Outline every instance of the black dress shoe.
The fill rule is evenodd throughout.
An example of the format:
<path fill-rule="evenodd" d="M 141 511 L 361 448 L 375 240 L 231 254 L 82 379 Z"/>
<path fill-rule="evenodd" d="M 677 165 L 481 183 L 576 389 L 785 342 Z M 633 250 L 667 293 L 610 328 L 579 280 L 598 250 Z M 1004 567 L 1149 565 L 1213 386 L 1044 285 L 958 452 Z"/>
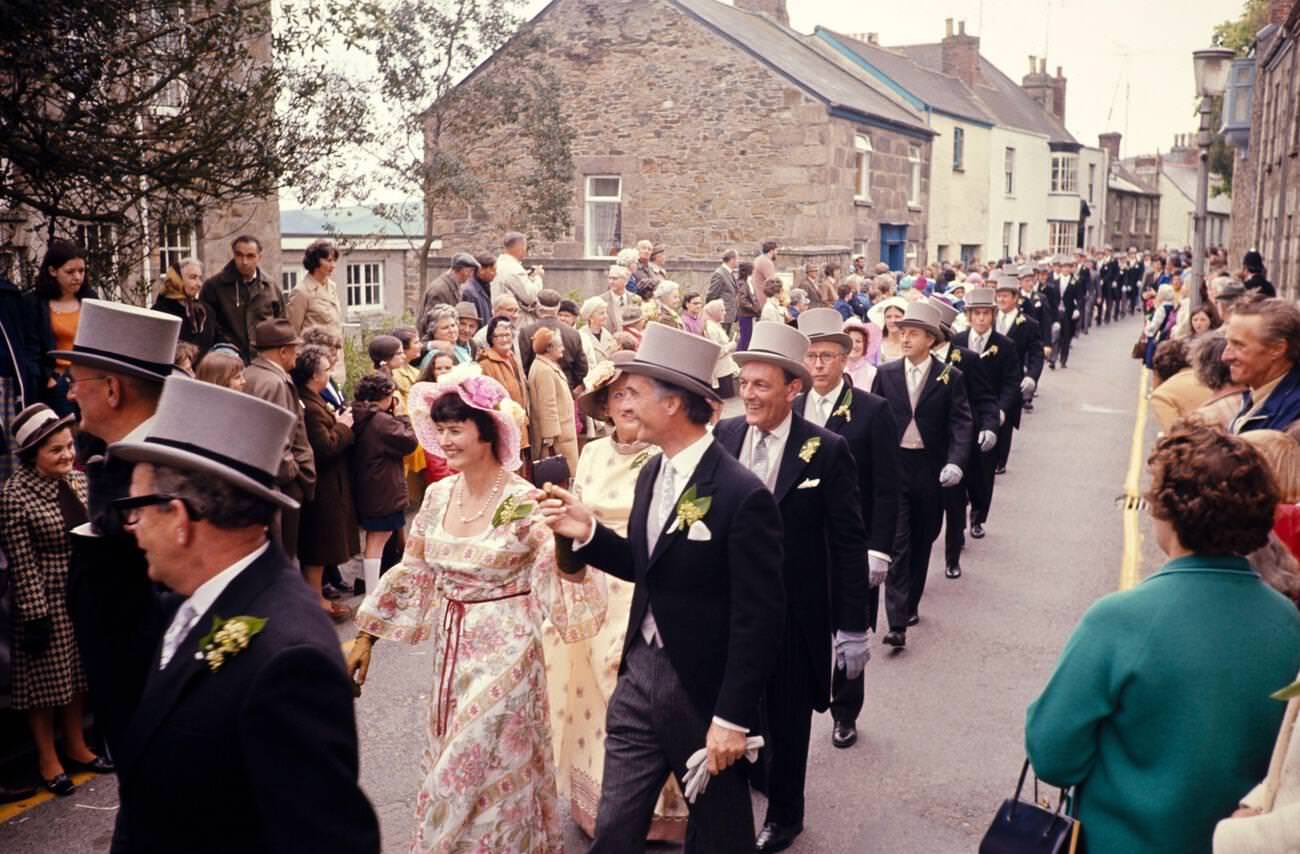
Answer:
<path fill-rule="evenodd" d="M 957 579 L 961 577 L 962 571 L 959 564 L 954 564 L 947 567 L 945 573 L 946 577 L 950 579 Z"/>
<path fill-rule="evenodd" d="M 882 642 L 885 645 L 902 649 L 906 644 L 906 637 L 904 631 L 891 630 L 883 637 Z"/>
<path fill-rule="evenodd" d="M 66 773 L 60 773 L 53 778 L 48 780 L 43 780 L 45 788 L 57 796 L 62 797 L 70 795 L 75 791 L 76 787 L 70 778 Z"/>
<path fill-rule="evenodd" d="M 786 826 L 769 822 L 764 824 L 757 837 L 755 851 L 765 853 L 782 851 L 790 847 L 802 830 L 802 826 Z"/>
<path fill-rule="evenodd" d="M 919 624 L 920 620 L 918 614 L 912 614 L 908 619 L 906 623 L 907 627 L 913 627 Z"/>
<path fill-rule="evenodd" d="M 97 756 L 89 762 L 83 762 L 76 760 L 69 759 L 66 764 L 76 770 L 82 770 L 102 774 L 110 774 L 115 772 L 115 765 L 111 760 L 103 756 Z"/>
<path fill-rule="evenodd" d="M 36 786 L 22 786 L 0 786 L 0 803 L 12 803 L 18 801 L 24 800 L 36 794 L 38 790 Z"/>
<path fill-rule="evenodd" d="M 978 523 L 972 525 L 971 530 L 971 536 L 976 539 L 980 539 L 984 538 L 985 534 L 982 524 Z"/>
<path fill-rule="evenodd" d="M 999 475 L 1006 474 L 1007 470 L 1006 466 L 999 466 L 995 468 L 995 474 Z"/>
<path fill-rule="evenodd" d="M 836 721 L 833 726 L 832 741 L 833 746 L 837 748 L 843 749 L 851 747 L 857 741 L 857 734 L 855 724 L 851 722 L 842 722 Z"/>

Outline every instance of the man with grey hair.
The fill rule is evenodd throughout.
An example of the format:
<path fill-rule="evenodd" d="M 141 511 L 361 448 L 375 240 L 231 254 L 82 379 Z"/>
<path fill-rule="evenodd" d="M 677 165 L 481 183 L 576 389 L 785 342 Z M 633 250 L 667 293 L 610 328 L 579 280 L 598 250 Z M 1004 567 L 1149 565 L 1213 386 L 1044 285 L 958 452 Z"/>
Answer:
<path fill-rule="evenodd" d="M 636 295 L 628 292 L 628 285 L 630 272 L 628 268 L 619 264 L 615 264 L 609 267 L 607 274 L 607 282 L 608 288 L 602 295 L 608 309 L 608 327 L 612 333 L 616 334 L 622 330 L 622 315 L 623 309 L 634 301 L 639 301 Z"/>
<path fill-rule="evenodd" d="M 729 334 L 736 319 L 738 286 L 735 272 L 739 262 L 738 253 L 733 249 L 728 249 L 722 256 L 721 263 L 711 276 L 707 292 L 706 301 L 721 300 L 724 306 L 724 312 L 722 324 L 725 331 Z"/>
<path fill-rule="evenodd" d="M 543 280 L 544 270 L 540 265 L 526 268 L 523 262 L 527 255 L 527 238 L 523 233 L 516 231 L 506 232 L 503 238 L 503 251 L 498 257 L 496 263 L 496 276 L 490 288 L 493 298 L 500 294 L 509 293 L 517 300 L 520 312 L 519 323 L 526 323 L 538 318 L 538 296 L 544 286 Z"/>
<path fill-rule="evenodd" d="M 419 316 L 419 326 L 423 329 L 426 324 L 429 313 L 438 305 L 455 306 L 462 301 L 463 289 L 480 267 L 479 262 L 469 253 L 457 253 L 452 259 L 450 268 L 435 279 L 423 296 Z"/>

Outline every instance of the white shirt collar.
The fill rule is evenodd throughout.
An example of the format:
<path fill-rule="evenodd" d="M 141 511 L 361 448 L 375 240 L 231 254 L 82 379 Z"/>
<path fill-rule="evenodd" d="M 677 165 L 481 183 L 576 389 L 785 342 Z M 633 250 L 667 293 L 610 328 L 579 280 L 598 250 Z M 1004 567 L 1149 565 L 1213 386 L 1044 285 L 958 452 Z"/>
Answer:
<path fill-rule="evenodd" d="M 673 468 L 677 482 L 684 485 L 693 475 L 701 459 L 712 443 L 713 437 L 711 432 L 706 431 L 699 439 L 679 451 L 674 456 L 670 457 L 665 453 L 665 462 Z"/>
<path fill-rule="evenodd" d="M 839 400 L 843 392 L 845 384 L 842 376 L 840 380 L 837 384 L 827 395 L 819 395 L 814 388 L 810 390 L 810 397 L 815 406 L 819 406 L 823 400 L 829 399 L 833 403 Z"/>
<path fill-rule="evenodd" d="M 143 442 L 147 437 L 152 425 L 153 419 L 154 418 L 150 417 L 139 424 L 119 441 L 126 442 Z"/>
<path fill-rule="evenodd" d="M 945 361 L 951 348 L 951 342 L 946 342 L 932 349 L 931 353 L 941 361 Z"/>
<path fill-rule="evenodd" d="M 200 616 L 209 610 L 221 594 L 238 575 L 259 558 L 268 550 L 270 544 L 268 540 L 255 550 L 212 577 L 198 587 L 191 595 L 188 601 L 196 615 Z"/>
<path fill-rule="evenodd" d="M 769 442 L 775 441 L 782 444 L 786 441 L 791 430 L 793 415 L 792 409 L 779 424 L 769 431 L 770 437 Z M 756 436 L 761 435 L 761 430 L 751 425 L 750 430 Z"/>

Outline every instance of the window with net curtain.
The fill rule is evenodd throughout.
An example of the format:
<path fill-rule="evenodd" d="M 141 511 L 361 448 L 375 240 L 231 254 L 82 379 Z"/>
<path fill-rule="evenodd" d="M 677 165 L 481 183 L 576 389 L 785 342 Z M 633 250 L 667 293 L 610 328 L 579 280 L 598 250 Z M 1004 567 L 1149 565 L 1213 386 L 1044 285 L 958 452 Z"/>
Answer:
<path fill-rule="evenodd" d="M 856 134 L 855 139 L 855 199 L 861 201 L 870 201 L 870 175 L 871 155 L 873 150 L 870 137 L 865 134 Z"/>
<path fill-rule="evenodd" d="M 586 180 L 585 224 L 585 256 L 596 258 L 614 257 L 622 246 L 621 181 L 620 176 L 588 176 Z"/>

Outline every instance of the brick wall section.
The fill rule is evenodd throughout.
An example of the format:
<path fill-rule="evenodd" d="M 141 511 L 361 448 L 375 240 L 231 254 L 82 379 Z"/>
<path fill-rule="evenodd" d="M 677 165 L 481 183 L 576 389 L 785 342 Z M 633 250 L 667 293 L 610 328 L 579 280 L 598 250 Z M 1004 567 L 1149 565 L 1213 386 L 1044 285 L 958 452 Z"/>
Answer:
<path fill-rule="evenodd" d="M 559 75 L 566 95 L 566 116 L 575 130 L 572 233 L 557 241 L 530 243 L 530 256 L 575 259 L 583 257 L 585 175 L 619 175 L 622 179 L 622 238 L 625 246 L 643 238 L 667 245 L 670 272 L 678 261 L 715 263 L 725 249 L 733 247 L 751 258 L 762 240 L 773 237 L 786 245 L 850 245 L 854 239 L 879 241 L 879 223 L 910 223 L 909 240 L 924 242 L 924 207 L 927 203 L 929 144 L 919 136 L 925 162 L 921 212 L 906 207 L 908 136 L 872 128 L 872 207 L 853 203 L 854 123 L 830 115 L 827 107 L 666 0 L 559 0 L 535 25 L 542 48 L 529 56 L 510 56 L 510 45 L 482 72 L 486 79 L 510 62 L 544 63 Z M 453 216 L 435 215 L 435 229 L 443 241 L 442 256 L 458 250 L 495 252 L 502 232 L 525 225 L 513 187 L 529 165 L 526 157 L 516 155 L 490 169 L 475 167 L 485 184 L 480 212 L 461 204 L 449 206 Z M 497 129 L 476 148 L 518 151 L 509 129 Z M 551 282 L 552 288 L 589 290 L 590 277 Z M 553 276 L 561 268 L 547 264 Z"/>

